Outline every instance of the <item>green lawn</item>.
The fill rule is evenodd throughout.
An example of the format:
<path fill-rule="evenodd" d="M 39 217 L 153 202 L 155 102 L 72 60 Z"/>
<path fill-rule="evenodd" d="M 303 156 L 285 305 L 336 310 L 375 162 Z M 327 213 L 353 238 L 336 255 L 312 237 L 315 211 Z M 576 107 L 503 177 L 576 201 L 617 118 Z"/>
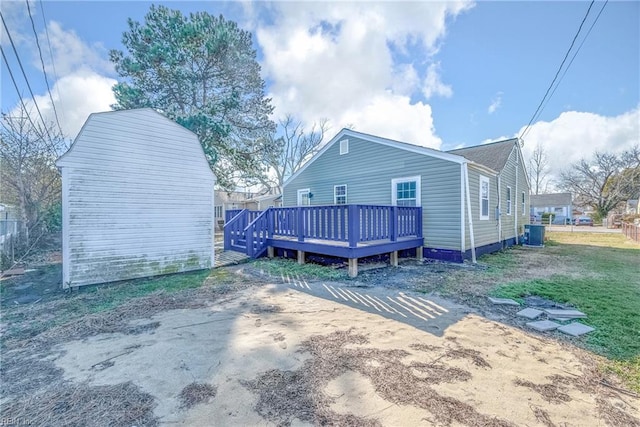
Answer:
<path fill-rule="evenodd" d="M 555 275 L 548 278 L 517 281 L 499 285 L 492 293 L 498 296 L 519 299 L 529 295 L 536 295 L 562 303 L 568 303 L 587 314 L 587 318 L 581 321 L 597 329 L 586 336 L 586 345 L 595 352 L 603 355 L 614 361 L 610 367 L 627 379 L 635 390 L 640 391 L 640 246 L 628 241 L 621 234 L 577 233 L 566 233 L 556 232 L 549 235 L 552 250 L 580 268 L 581 274 L 575 275 Z M 498 269 L 504 260 L 496 259 Z"/>

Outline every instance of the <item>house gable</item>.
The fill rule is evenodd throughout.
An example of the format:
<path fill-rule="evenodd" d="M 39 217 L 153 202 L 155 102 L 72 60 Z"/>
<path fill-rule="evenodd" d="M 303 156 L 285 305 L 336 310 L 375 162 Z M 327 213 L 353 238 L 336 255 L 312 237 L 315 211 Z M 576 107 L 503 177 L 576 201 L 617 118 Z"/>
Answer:
<path fill-rule="evenodd" d="M 305 163 L 303 167 L 286 180 L 284 187 L 291 181 L 292 181 L 326 152 L 337 143 L 350 138 L 356 138 L 360 140 L 372 143 L 395 148 L 411 153 L 429 156 L 439 159 L 453 162 L 459 164 L 463 163 L 465 159 L 459 156 L 446 153 L 438 150 L 397 141 L 372 135 L 354 131 L 349 129 L 343 129 L 323 146 L 321 150 Z M 341 148 L 341 155 L 346 156 L 352 155 L 352 153 L 346 152 L 344 143 Z"/>

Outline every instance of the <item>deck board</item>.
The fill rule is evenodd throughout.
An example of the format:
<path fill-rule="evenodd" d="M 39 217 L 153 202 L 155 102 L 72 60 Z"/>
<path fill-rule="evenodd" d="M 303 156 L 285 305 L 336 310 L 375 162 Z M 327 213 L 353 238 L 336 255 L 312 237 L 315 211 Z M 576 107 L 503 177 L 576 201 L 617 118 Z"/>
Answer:
<path fill-rule="evenodd" d="M 408 237 L 398 238 L 397 242 L 389 239 L 359 242 L 356 247 L 349 247 L 349 242 L 318 239 L 306 239 L 300 243 L 296 237 L 280 236 L 273 236 L 275 237 L 268 239 L 267 245 L 272 247 L 282 249 L 296 250 L 301 251 L 345 258 L 359 258 L 383 254 L 401 250 L 417 248 L 423 246 L 423 239 L 415 237 Z"/>

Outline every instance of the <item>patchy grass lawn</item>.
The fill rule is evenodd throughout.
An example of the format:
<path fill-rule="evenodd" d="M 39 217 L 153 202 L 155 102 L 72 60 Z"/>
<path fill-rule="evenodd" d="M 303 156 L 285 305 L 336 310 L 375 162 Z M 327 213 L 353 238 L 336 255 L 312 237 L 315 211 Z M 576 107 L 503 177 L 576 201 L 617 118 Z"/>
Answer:
<path fill-rule="evenodd" d="M 586 313 L 588 317 L 581 321 L 597 329 L 586 336 L 586 344 L 592 350 L 609 358 L 613 362 L 606 368 L 621 375 L 633 389 L 640 392 L 640 246 L 633 244 L 619 234 L 553 232 L 548 235 L 551 244 L 545 249 L 552 256 L 556 255 L 567 263 L 571 263 L 579 269 L 580 274 L 554 274 L 548 277 L 509 281 L 498 286 L 491 293 L 498 296 L 519 299 L 531 295 L 536 295 L 562 303 L 567 303 Z M 482 258 L 494 273 L 501 273 L 509 257 L 514 257 L 516 251 L 508 251 L 500 255 Z"/>
<path fill-rule="evenodd" d="M 3 344 L 8 340 L 32 337 L 53 328 L 90 315 L 108 311 L 138 298 L 154 295 L 169 295 L 201 287 L 208 277 L 212 277 L 209 283 L 224 284 L 224 278 L 220 275 L 229 274 L 222 270 L 204 270 L 164 276 L 131 280 L 110 284 L 82 287 L 77 291 L 64 291 L 52 289 L 47 293 L 43 293 L 41 287 L 52 288 L 46 281 L 50 276 L 60 272 L 59 264 L 41 269 L 47 273 L 43 279 L 41 274 L 31 278 L 28 274 L 3 281 L 0 285 L 0 295 L 2 299 L 2 319 L 6 329 L 0 340 Z M 17 297 L 16 285 L 21 282 L 33 283 L 32 293 L 43 295 L 42 300 L 31 304 L 13 304 L 13 299 Z"/>

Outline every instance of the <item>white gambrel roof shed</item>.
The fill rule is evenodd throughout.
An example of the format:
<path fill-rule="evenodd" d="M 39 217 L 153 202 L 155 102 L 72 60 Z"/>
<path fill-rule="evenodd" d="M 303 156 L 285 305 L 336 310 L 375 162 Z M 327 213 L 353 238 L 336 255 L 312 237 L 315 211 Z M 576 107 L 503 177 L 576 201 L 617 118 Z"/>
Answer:
<path fill-rule="evenodd" d="M 90 115 L 71 147 L 57 162 L 62 174 L 63 206 L 63 287 L 73 287 L 208 268 L 214 265 L 214 177 L 198 139 L 195 134 L 150 108 L 99 113 Z"/>

